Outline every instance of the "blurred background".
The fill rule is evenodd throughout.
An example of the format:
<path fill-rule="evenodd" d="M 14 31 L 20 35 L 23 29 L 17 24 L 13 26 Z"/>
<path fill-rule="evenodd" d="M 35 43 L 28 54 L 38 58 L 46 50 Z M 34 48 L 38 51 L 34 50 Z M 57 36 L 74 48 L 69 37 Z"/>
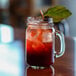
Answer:
<path fill-rule="evenodd" d="M 68 1 L 64 0 L 0 0 L 0 24 L 7 24 L 15 28 L 15 27 L 20 28 L 25 28 L 25 23 L 26 25 L 25 21 L 27 16 L 33 16 L 38 14 L 40 9 L 41 9 L 45 10 L 51 6 L 59 5 L 63 5 L 69 9 L 72 13 L 72 17 L 71 15 L 66 21 L 62 21 L 64 22 L 64 26 L 63 24 L 61 28 L 61 25 L 60 28 L 63 32 L 65 29 L 65 35 L 68 36 L 75 37 L 76 35 L 76 29 L 75 31 L 76 24 L 76 20 L 75 22 L 76 18 L 76 13 L 75 15 L 76 11 L 74 8 L 76 5 L 75 6 L 76 1 L 74 0 L 70 1 L 72 0 L 66 0 Z"/>
<path fill-rule="evenodd" d="M 39 10 L 43 8 L 48 8 L 48 7 L 53 5 L 54 3 L 54 1 L 52 0 L 0 0 L 0 23 L 5 24 L 9 24 L 13 27 L 22 28 L 24 28 L 25 24 L 25 20 L 27 16 L 30 16 L 37 15 L 38 12 L 39 14 Z"/>
<path fill-rule="evenodd" d="M 0 58 L 4 58 L 2 59 L 0 59 L 0 76 L 23 76 L 23 71 L 24 67 L 23 69 L 24 61 L 24 48 L 25 44 L 24 46 L 25 40 L 25 25 L 26 25 L 25 21 L 28 16 L 33 16 L 38 14 L 40 9 L 42 9 L 46 11 L 48 8 L 56 5 L 63 5 L 69 9 L 72 13 L 72 17 L 71 15 L 68 19 L 62 21 L 62 23 L 57 26 L 58 29 L 63 32 L 65 36 L 74 37 L 76 36 L 76 9 L 75 11 L 76 4 L 76 0 L 0 0 Z M 4 69 L 8 67 L 9 64 L 9 71 L 7 71 L 7 69 Z M 16 69 L 16 73 L 15 71 L 14 69 Z M 1 64 L 2 62 L 2 66 Z M 22 72 L 19 72 L 20 71 Z"/>

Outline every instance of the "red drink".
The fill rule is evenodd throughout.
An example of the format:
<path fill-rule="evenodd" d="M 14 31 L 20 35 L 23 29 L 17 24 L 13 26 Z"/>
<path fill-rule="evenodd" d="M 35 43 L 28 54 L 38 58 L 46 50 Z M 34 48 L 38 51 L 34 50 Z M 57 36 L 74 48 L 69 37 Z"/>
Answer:
<path fill-rule="evenodd" d="M 27 35 L 28 35 L 26 39 L 26 43 L 27 57 L 27 63 L 32 66 L 45 66 L 43 67 L 47 66 L 47 67 L 51 65 L 51 63 L 52 65 L 54 61 L 53 50 L 53 45 L 52 30 L 50 29 L 31 29 L 29 32 L 27 28 Z"/>

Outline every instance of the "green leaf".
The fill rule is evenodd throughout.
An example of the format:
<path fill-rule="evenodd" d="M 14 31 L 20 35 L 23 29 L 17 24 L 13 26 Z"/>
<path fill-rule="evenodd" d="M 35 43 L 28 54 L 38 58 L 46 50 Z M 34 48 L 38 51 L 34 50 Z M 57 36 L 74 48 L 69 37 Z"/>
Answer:
<path fill-rule="evenodd" d="M 44 16 L 48 16 L 53 18 L 54 20 L 54 22 L 60 22 L 62 20 L 67 18 L 73 14 L 65 7 L 60 5 L 53 7 L 48 9 L 44 14 Z"/>

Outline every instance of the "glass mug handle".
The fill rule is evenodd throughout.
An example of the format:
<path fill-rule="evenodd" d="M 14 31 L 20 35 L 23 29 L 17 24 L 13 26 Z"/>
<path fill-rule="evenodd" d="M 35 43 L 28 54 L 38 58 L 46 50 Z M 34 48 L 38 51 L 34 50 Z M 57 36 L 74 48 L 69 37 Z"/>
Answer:
<path fill-rule="evenodd" d="M 58 52 L 58 55 L 56 51 L 55 53 L 55 57 L 58 58 L 62 56 L 64 54 L 65 50 L 65 45 L 64 36 L 62 32 L 58 31 L 54 32 L 56 33 L 56 37 L 57 35 L 60 39 L 61 46 L 60 48 L 60 52 Z"/>

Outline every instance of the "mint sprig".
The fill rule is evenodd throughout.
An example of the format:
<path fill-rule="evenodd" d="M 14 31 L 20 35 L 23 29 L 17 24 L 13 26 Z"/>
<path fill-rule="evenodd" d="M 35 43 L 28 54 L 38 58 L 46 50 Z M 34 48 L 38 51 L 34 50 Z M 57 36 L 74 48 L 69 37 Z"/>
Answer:
<path fill-rule="evenodd" d="M 45 13 L 44 11 L 44 16 L 48 16 L 53 18 L 54 22 L 60 22 L 62 20 L 67 18 L 73 14 L 70 12 L 71 11 L 66 8 L 66 7 L 59 5 L 54 7 L 49 8 Z"/>

